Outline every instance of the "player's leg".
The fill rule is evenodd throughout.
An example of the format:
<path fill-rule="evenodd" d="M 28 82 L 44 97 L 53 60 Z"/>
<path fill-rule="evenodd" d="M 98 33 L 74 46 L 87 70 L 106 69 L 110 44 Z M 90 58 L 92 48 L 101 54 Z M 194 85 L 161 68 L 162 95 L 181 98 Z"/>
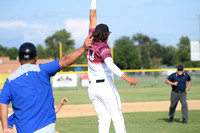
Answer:
<path fill-rule="evenodd" d="M 121 109 L 121 100 L 118 92 L 116 87 L 115 86 L 112 82 L 112 80 L 108 81 L 108 79 L 106 83 L 105 81 L 105 86 L 108 86 L 106 91 L 106 95 L 103 96 L 103 99 L 106 107 L 109 112 L 109 113 L 111 116 L 115 130 L 116 133 L 126 133 L 125 124 L 124 125 L 124 120 Z"/>
<path fill-rule="evenodd" d="M 180 97 L 180 101 L 182 106 L 181 110 L 182 112 L 182 116 L 183 120 L 187 120 L 188 118 L 188 107 L 186 99 L 187 93 L 185 92 L 183 92 Z"/>
<path fill-rule="evenodd" d="M 94 107 L 97 114 L 98 120 L 99 125 L 98 126 L 99 133 L 109 133 L 111 118 L 108 111 L 107 111 L 105 107 L 100 100 L 92 100 L 92 103 Z"/>
<path fill-rule="evenodd" d="M 104 104 L 104 102 L 101 102 L 103 101 L 99 99 L 99 95 L 98 93 L 102 90 L 104 89 L 102 87 L 101 84 L 97 84 L 97 86 L 95 83 L 91 83 L 88 89 L 88 92 L 90 100 L 92 103 L 95 110 L 97 114 L 98 120 L 99 125 L 98 126 L 99 133 L 109 133 L 111 118 L 109 113 L 106 108 Z"/>

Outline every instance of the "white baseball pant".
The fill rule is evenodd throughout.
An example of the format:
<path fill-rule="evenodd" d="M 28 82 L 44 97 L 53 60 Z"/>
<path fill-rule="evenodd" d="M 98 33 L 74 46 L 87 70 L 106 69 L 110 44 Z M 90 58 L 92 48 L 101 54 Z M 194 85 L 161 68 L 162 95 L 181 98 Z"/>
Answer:
<path fill-rule="evenodd" d="M 113 83 L 111 78 L 107 79 L 104 79 L 104 83 L 103 81 L 102 83 L 103 79 L 99 79 L 90 81 L 89 87 L 88 90 L 89 97 L 94 107 L 98 117 L 99 126 L 98 127 L 99 133 L 109 133 L 110 124 L 111 120 L 112 119 L 115 130 L 116 133 L 126 133 L 125 124 L 124 125 L 124 120 L 121 109 L 121 102 L 119 94 L 117 90 L 117 89 Z M 97 82 L 100 81 L 102 82 Z"/>
<path fill-rule="evenodd" d="M 34 132 L 35 133 L 55 133 L 55 123 L 52 123 Z"/>

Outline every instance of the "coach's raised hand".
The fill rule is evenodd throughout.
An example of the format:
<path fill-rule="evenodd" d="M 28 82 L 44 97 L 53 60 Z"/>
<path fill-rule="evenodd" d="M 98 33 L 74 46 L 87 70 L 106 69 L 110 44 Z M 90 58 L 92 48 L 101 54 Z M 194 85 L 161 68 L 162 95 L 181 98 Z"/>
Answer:
<path fill-rule="evenodd" d="M 60 59 L 59 64 L 60 68 L 62 69 L 69 66 L 75 62 L 83 53 L 86 53 L 84 52 L 92 46 L 93 37 L 92 39 L 91 35 L 88 35 L 86 39 L 85 40 L 84 45 L 78 49 L 72 52 L 65 55 Z"/>
<path fill-rule="evenodd" d="M 90 36 L 89 34 L 85 40 L 84 45 L 84 49 L 86 50 L 92 47 L 93 38 L 91 33 Z"/>

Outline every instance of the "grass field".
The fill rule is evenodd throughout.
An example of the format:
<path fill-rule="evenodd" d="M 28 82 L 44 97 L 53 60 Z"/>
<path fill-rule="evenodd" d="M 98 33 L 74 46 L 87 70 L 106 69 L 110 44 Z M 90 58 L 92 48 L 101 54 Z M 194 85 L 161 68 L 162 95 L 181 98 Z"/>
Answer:
<path fill-rule="evenodd" d="M 155 101 L 166 101 L 170 99 L 171 89 L 171 87 L 169 86 L 167 87 L 155 87 L 147 88 L 131 87 L 123 89 L 118 89 L 120 94 L 121 100 L 123 102 L 136 102 Z M 60 102 L 63 97 L 67 97 L 69 101 L 68 104 L 89 104 L 91 103 L 88 97 L 88 93 L 87 89 L 75 90 L 65 90 L 61 89 L 63 90 L 54 90 L 53 94 L 54 92 L 55 105 L 59 104 Z M 187 99 L 190 100 L 199 100 L 200 98 L 200 86 L 192 86 L 190 91 L 187 94 Z"/>
<path fill-rule="evenodd" d="M 200 133 L 200 110 L 189 110 L 189 117 L 188 124 L 181 124 L 181 111 L 176 111 L 175 118 L 174 122 L 170 124 L 168 122 L 168 111 L 158 112 L 141 112 L 123 113 L 124 117 L 126 126 L 127 133 Z M 156 78 L 152 77 L 136 77 L 140 84 L 139 86 L 131 87 L 124 81 L 119 79 L 114 80 L 120 94 L 121 99 L 122 103 L 129 102 L 139 102 L 162 101 L 170 101 L 171 86 L 164 83 L 166 77 L 162 77 Z M 96 116 L 90 116 L 86 117 L 62 118 L 57 118 L 56 125 L 56 131 L 59 131 L 59 133 L 98 133 L 98 120 Z M 69 101 L 66 105 L 81 104 L 91 104 L 90 99 L 89 101 L 87 87 L 81 87 L 79 80 L 78 87 L 74 88 L 54 88 L 53 90 L 55 105 L 59 104 L 62 98 L 67 97 Z M 194 78 L 193 76 L 191 90 L 187 94 L 187 100 L 200 100 L 200 78 L 198 77 Z M 112 124 L 111 123 L 110 133 L 114 133 L 115 132 Z"/>
<path fill-rule="evenodd" d="M 172 133 L 170 132 L 177 133 L 200 133 L 200 127 L 199 125 L 200 121 L 200 110 L 189 110 L 189 120 L 188 124 L 181 124 L 181 111 L 176 111 L 175 117 L 175 121 L 171 124 L 168 123 L 168 112 L 146 112 L 128 113 L 124 113 L 124 117 L 126 126 L 127 133 Z M 136 87 L 124 88 L 118 89 L 121 97 L 122 102 L 134 102 L 157 101 L 167 101 L 170 99 L 171 87 L 167 86 L 168 87 L 156 87 L 144 88 Z M 62 133 L 98 133 L 98 120 L 96 116 L 92 116 L 88 117 L 84 117 L 64 118 L 58 118 L 56 122 L 56 130 Z M 55 104 L 58 104 L 63 97 L 67 97 L 69 101 L 67 104 L 90 104 L 88 96 L 87 89 L 82 89 L 80 90 L 54 90 Z M 200 86 L 192 86 L 190 91 L 187 94 L 187 100 L 200 100 Z M 110 133 L 114 133 L 114 129 L 111 123 Z"/>
<path fill-rule="evenodd" d="M 200 131 L 200 125 L 199 127 L 200 119 L 200 111 L 189 111 L 189 117 L 188 124 L 185 124 L 181 123 L 181 111 L 176 111 L 174 122 L 169 124 L 167 121 L 168 121 L 168 112 L 148 112 L 128 113 L 123 113 L 124 117 L 126 126 L 127 133 L 199 133 Z M 56 122 L 56 130 L 60 132 L 61 133 L 98 133 L 98 122 L 97 117 L 93 116 L 94 117 L 86 117 L 66 118 L 58 118 Z M 113 126 L 111 123 L 110 133 L 115 133 L 114 130 Z"/>

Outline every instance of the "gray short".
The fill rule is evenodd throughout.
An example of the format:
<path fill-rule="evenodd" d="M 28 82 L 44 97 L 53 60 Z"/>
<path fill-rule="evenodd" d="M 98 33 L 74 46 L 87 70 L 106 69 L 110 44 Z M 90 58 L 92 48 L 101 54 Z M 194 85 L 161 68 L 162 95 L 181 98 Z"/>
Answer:
<path fill-rule="evenodd" d="M 52 123 L 34 132 L 35 133 L 55 133 L 55 123 Z"/>

